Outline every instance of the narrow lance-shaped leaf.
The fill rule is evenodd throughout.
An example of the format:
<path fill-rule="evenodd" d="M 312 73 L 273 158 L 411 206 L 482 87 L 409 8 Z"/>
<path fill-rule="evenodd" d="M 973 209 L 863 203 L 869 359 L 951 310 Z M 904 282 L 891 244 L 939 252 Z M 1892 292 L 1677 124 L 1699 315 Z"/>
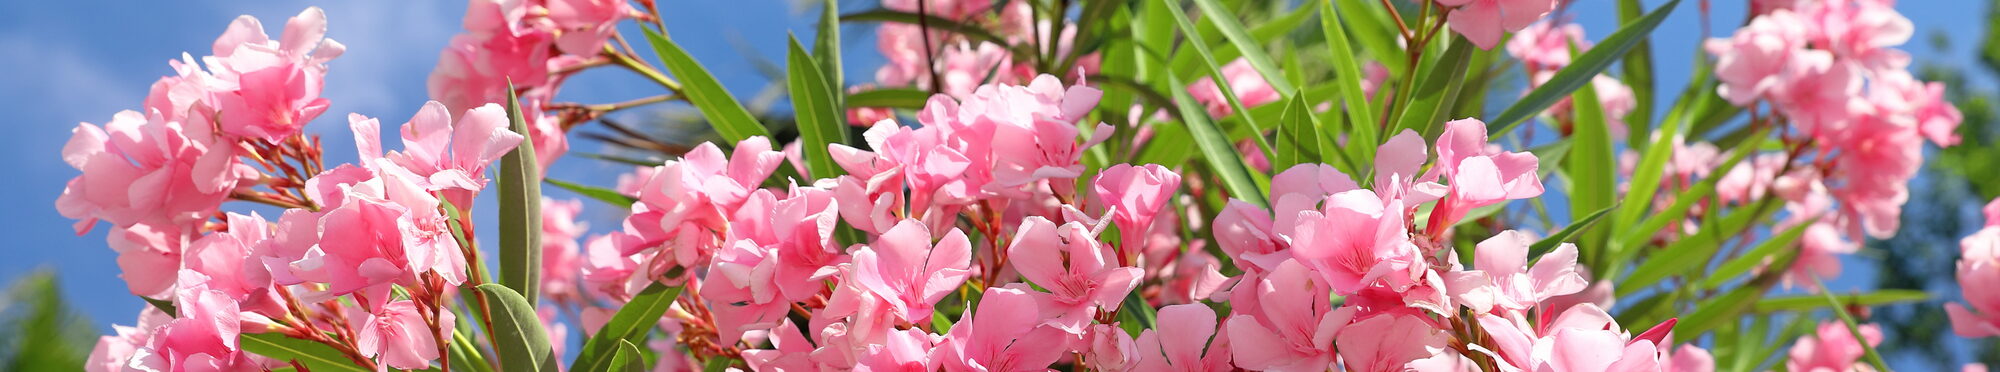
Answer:
<path fill-rule="evenodd" d="M 1767 259 L 1783 250 L 1799 249 L 1794 244 L 1802 237 L 1804 233 L 1813 223 L 1809 220 L 1791 227 L 1759 243 L 1742 255 L 1728 261 L 1719 266 L 1700 283 L 1700 287 L 1710 289 L 1717 288 L 1757 267 L 1769 263 Z"/>
<path fill-rule="evenodd" d="M 1221 66 L 1194 25 L 1182 9 L 1171 0 L 1157 0 L 1169 11 L 1187 39 L 1186 44 L 1191 47 L 1204 64 L 1211 79 L 1215 81 L 1215 85 L 1232 107 L 1234 112 L 1246 114 L 1240 115 L 1256 135 L 1251 137 L 1258 147 L 1259 152 L 1267 158 L 1274 157 L 1270 151 L 1271 146 L 1264 137 L 1264 126 L 1252 115 L 1247 115 L 1249 111 L 1228 83 L 1227 76 L 1221 71 Z M 1182 106 L 1183 119 L 1189 107 L 1202 107 L 1191 100 L 1180 102 L 1177 95 L 1177 105 Z M 1172 86 L 1179 87 L 1185 86 L 1176 81 Z M 1184 94 L 1184 89 L 1173 89 L 1178 93 Z M 1273 80 L 1282 80 L 1281 76 Z"/>
<path fill-rule="evenodd" d="M 1223 185 L 1231 197 L 1243 200 L 1257 206 L 1266 206 L 1267 202 L 1263 192 L 1257 188 L 1242 160 L 1242 155 L 1237 153 L 1220 129 L 1216 127 L 1201 110 L 1201 106 L 1183 90 L 1174 90 L 1173 96 L 1190 133 L 1210 168 L 1223 181 Z M 1180 85 L 1178 79 L 1169 77 L 1176 86 Z"/>
<path fill-rule="evenodd" d="M 295 361 L 315 371 L 335 371 L 368 372 L 369 370 L 359 366 L 332 347 L 317 342 L 292 338 L 276 333 L 259 333 L 257 334 L 242 334 L 239 338 L 239 345 L 242 350 L 262 356 L 281 361 Z"/>
<path fill-rule="evenodd" d="M 518 293 L 501 285 L 489 283 L 474 287 L 489 299 L 493 307 L 492 324 L 495 342 L 495 353 L 500 359 L 502 372 L 527 372 L 556 371 L 558 367 L 545 331 L 533 305 L 529 303 Z"/>
<path fill-rule="evenodd" d="M 1249 34 L 1238 20 L 1234 18 L 1234 14 L 1214 0 L 1193 0 L 1203 13 L 1203 17 L 1213 23 L 1238 50 L 1246 61 L 1282 96 L 1288 97 L 1297 93 L 1297 89 L 1282 75 L 1273 59 L 1263 50 L 1260 42 Z M 1218 82 L 1226 81 L 1218 78 Z"/>
<path fill-rule="evenodd" d="M 1820 288 L 1825 300 L 1834 308 L 1833 312 L 1850 333 L 1854 340 L 1860 340 L 1859 344 L 1863 350 L 1864 360 L 1874 367 L 1875 371 L 1891 371 L 1873 345 L 1865 341 L 1867 339 L 1860 330 L 1858 322 L 1842 305 L 1830 290 L 1826 290 L 1823 282 L 1816 274 L 1813 278 L 1816 285 Z"/>
<path fill-rule="evenodd" d="M 633 372 L 643 372 L 651 370 L 646 363 L 643 353 L 634 345 L 630 342 L 621 340 L 616 351 L 610 371 Z"/>
<path fill-rule="evenodd" d="M 815 39 L 812 54 L 820 65 L 826 85 L 832 89 L 836 100 L 842 99 L 839 96 L 845 87 L 843 75 L 841 38 L 838 9 L 839 0 L 822 0 L 823 6 Z M 835 107 L 842 107 L 837 102 Z"/>
<path fill-rule="evenodd" d="M 844 115 L 837 106 L 838 102 L 821 73 L 819 66 L 794 37 L 790 41 L 786 60 L 788 68 L 787 82 L 803 145 L 801 151 L 811 177 L 815 179 L 826 179 L 836 177 L 844 172 L 830 159 L 828 144 L 848 142 Z"/>
<path fill-rule="evenodd" d="M 615 346 L 621 342 L 643 343 L 647 334 L 678 298 L 682 287 L 665 285 L 656 282 L 643 289 L 613 315 L 599 331 L 586 341 L 572 365 L 573 370 L 599 370 L 608 366 L 615 353 Z"/>
<path fill-rule="evenodd" d="M 1766 313 L 1784 311 L 1805 311 L 1822 308 L 1840 309 L 1853 306 L 1863 306 L 1870 307 L 1901 303 L 1923 302 L 1930 298 L 1929 294 L 1921 290 L 1906 290 L 1887 289 L 1864 293 L 1837 295 L 1835 301 L 1829 302 L 1824 295 L 1802 295 L 1767 298 L 1756 302 L 1753 308 L 1755 312 Z"/>
<path fill-rule="evenodd" d="M 920 90 L 903 88 L 875 88 L 846 95 L 845 104 L 849 107 L 879 107 L 909 109 L 913 110 L 922 108 L 932 93 Z"/>
<path fill-rule="evenodd" d="M 1575 155 L 1565 158 L 1563 170 L 1570 183 L 1571 211 L 1573 216 L 1578 216 L 1609 207 L 1615 203 L 1617 165 L 1608 123 L 1593 87 L 1586 86 L 1577 90 L 1572 99 L 1572 107 L 1575 111 L 1574 133 L 1572 137 Z M 1585 232 L 1580 240 L 1583 256 L 1594 272 L 1604 272 L 1604 266 L 1612 264 L 1604 252 L 1609 251 L 1603 246 L 1610 232 L 1607 228 Z"/>
<path fill-rule="evenodd" d="M 523 135 L 523 139 L 515 149 L 502 157 L 497 182 L 499 209 L 498 282 L 520 294 L 533 307 L 540 284 L 541 255 L 541 173 L 535 156 L 533 136 L 524 135 L 530 133 L 519 103 L 510 83 L 507 109 L 510 120 L 510 130 Z"/>
<path fill-rule="evenodd" d="M 1575 58 L 1571 64 L 1558 71 L 1548 80 L 1488 122 L 1490 137 L 1497 138 L 1507 133 L 1526 119 L 1544 110 L 1576 90 L 1589 84 L 1592 79 L 1644 40 L 1646 35 L 1658 27 L 1682 0 L 1672 0 L 1640 19 L 1623 27 L 1601 41 L 1588 51 Z"/>
<path fill-rule="evenodd" d="M 1633 91 L 1634 103 L 1633 109 L 1623 118 L 1628 128 L 1627 144 L 1644 144 L 1645 136 L 1651 126 L 1654 104 L 1654 71 L 1650 42 L 1646 36 L 1642 36 L 1631 52 L 1626 55 L 1621 66 L 1623 70 L 1621 81 Z M 1642 17 L 1643 7 L 1639 0 L 1619 0 L 1618 9 L 1620 23 L 1630 23 Z"/>
<path fill-rule="evenodd" d="M 649 28 L 641 27 L 666 69 L 683 83 L 683 95 L 698 109 L 727 143 L 736 143 L 751 136 L 769 136 L 767 129 L 740 103 L 697 61 L 674 41 Z"/>
<path fill-rule="evenodd" d="M 544 181 L 559 188 L 620 208 L 630 208 L 632 204 L 637 202 L 637 198 L 622 194 L 617 191 L 601 187 L 585 185 L 546 177 Z"/>
<path fill-rule="evenodd" d="M 1376 143 L 1380 140 L 1376 125 L 1377 117 L 1362 86 L 1365 80 L 1360 66 L 1356 60 L 1357 53 L 1349 43 L 1346 28 L 1341 24 L 1338 11 L 1335 6 L 1321 7 L 1321 26 L 1331 52 L 1336 82 L 1344 108 L 1354 140 L 1360 143 Z M 1351 156 L 1348 160 L 1359 160 L 1358 164 L 1368 164 L 1372 162 L 1374 146 L 1350 146 L 1351 150 L 1358 156 Z"/>

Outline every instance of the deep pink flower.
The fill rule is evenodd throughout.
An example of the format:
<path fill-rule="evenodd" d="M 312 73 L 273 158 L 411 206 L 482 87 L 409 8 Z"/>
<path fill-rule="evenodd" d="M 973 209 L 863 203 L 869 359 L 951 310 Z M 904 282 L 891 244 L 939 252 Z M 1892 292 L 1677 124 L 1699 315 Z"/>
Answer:
<path fill-rule="evenodd" d="M 152 337 L 144 347 L 134 352 L 132 359 L 127 366 L 128 370 L 177 371 L 248 371 L 265 370 L 237 347 L 242 321 L 236 303 L 225 294 L 207 289 L 205 283 L 210 279 L 191 271 L 182 271 L 179 277 L 174 302 L 179 313 L 175 319 L 152 331 Z"/>
<path fill-rule="evenodd" d="M 1041 308 L 1048 320 L 1046 324 L 1074 334 L 1083 334 L 1097 312 L 1117 309 L 1123 300 L 1138 284 L 1142 270 L 1136 267 L 1122 266 L 1115 253 L 1096 240 L 1096 231 L 1086 225 L 1073 221 L 1059 226 L 1040 216 L 1031 216 L 1024 219 L 1007 249 L 1008 260 L 1024 279 L 1049 291 Z"/>
<path fill-rule="evenodd" d="M 727 158 L 716 145 L 705 143 L 698 146 L 677 161 L 670 161 L 646 174 L 636 193 L 640 203 L 634 204 L 619 245 L 628 254 L 662 246 L 678 266 L 695 267 L 705 264 L 706 257 L 724 242 L 722 232 L 727 230 L 728 214 L 735 212 L 749 196 L 784 160 L 782 152 L 773 151 L 770 142 L 765 137 L 752 137 L 739 142 Z"/>

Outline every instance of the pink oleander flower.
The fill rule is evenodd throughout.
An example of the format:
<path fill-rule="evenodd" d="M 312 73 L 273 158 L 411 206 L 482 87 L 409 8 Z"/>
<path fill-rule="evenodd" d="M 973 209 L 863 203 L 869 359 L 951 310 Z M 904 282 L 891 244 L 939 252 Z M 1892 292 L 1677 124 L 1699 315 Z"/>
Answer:
<path fill-rule="evenodd" d="M 114 227 L 107 235 L 107 243 L 113 251 L 118 253 L 117 264 L 121 271 L 119 275 L 126 283 L 132 294 L 155 299 L 171 299 L 174 292 L 175 278 L 183 260 L 183 252 L 186 247 L 189 233 L 179 229 L 162 229 L 151 225 L 142 224 L 129 227 Z"/>
<path fill-rule="evenodd" d="M 1077 352 L 1086 358 L 1085 365 L 1093 370 L 1104 371 L 1134 371 L 1140 351 L 1130 334 L 1115 324 L 1092 324 L 1082 336 L 1082 340 L 1077 347 L 1083 349 Z"/>
<path fill-rule="evenodd" d="M 1271 210 L 1259 208 L 1242 201 L 1233 200 L 1215 217 L 1215 236 L 1220 248 L 1240 267 L 1248 271 L 1266 272 L 1292 257 L 1292 237 L 1299 226 L 1299 213 L 1317 209 L 1320 203 L 1332 194 L 1359 189 L 1353 179 L 1330 166 L 1322 164 L 1299 164 L 1273 177 L 1271 184 Z M 1422 151 L 1420 145 L 1416 151 Z"/>
<path fill-rule="evenodd" d="M 1116 254 L 1096 239 L 1103 225 L 1093 227 L 1072 221 L 1059 226 L 1040 216 L 1031 216 L 1024 219 L 1007 249 L 1008 260 L 1024 279 L 1049 291 L 1045 296 L 1037 293 L 1042 302 L 1041 309 L 1049 325 L 1073 334 L 1083 334 L 1097 312 L 1117 309 L 1128 293 L 1138 286 L 1143 271 L 1138 267 L 1123 266 Z"/>
<path fill-rule="evenodd" d="M 372 167 L 383 161 L 391 162 L 421 178 L 418 184 L 431 191 L 443 191 L 444 198 L 463 209 L 472 207 L 472 197 L 484 188 L 488 180 L 484 177 L 486 167 L 516 147 L 525 137 L 508 129 L 509 123 L 505 110 L 497 104 L 487 104 L 467 111 L 455 122 L 444 105 L 436 101 L 429 101 L 400 129 L 404 150 L 383 154 L 378 120 L 358 115 L 350 115 L 350 125 L 356 136 L 356 145 L 363 165 Z"/>
<path fill-rule="evenodd" d="M 1781 83 L 1777 76 L 1790 65 L 1792 56 L 1801 52 L 1806 43 L 1806 24 L 1794 12 L 1787 10 L 1777 10 L 1752 19 L 1749 24 L 1739 29 L 1729 38 L 1710 39 L 1705 45 L 1708 53 L 1717 57 L 1714 73 L 1721 83 L 1717 92 L 1736 105 L 1745 105 L 1755 100 Z"/>
<path fill-rule="evenodd" d="M 1521 315 L 1552 297 L 1577 293 L 1585 289 L 1589 284 L 1579 272 L 1576 261 L 1578 253 L 1574 244 L 1564 243 L 1542 257 L 1531 267 L 1528 263 L 1528 249 L 1534 240 L 1526 234 L 1509 229 L 1479 243 L 1474 250 L 1476 270 L 1445 273 L 1449 289 L 1456 301 L 1471 308 L 1475 314 L 1494 310 L 1503 310 L 1506 314 Z"/>
<path fill-rule="evenodd" d="M 625 232 L 619 235 L 619 246 L 628 254 L 661 246 L 679 267 L 697 267 L 705 264 L 704 258 L 724 243 L 722 232 L 726 230 L 730 214 L 736 211 L 749 196 L 784 160 L 782 152 L 774 151 L 765 137 L 751 137 L 738 143 L 731 156 L 725 157 L 717 146 L 707 143 L 698 146 L 676 161 L 670 161 L 656 168 L 645 178 L 636 195 L 639 199 L 625 223 Z"/>
<path fill-rule="evenodd" d="M 214 91 L 212 108 L 218 111 L 217 121 L 222 131 L 233 135 L 275 142 L 301 132 L 301 128 L 328 108 L 328 101 L 319 96 L 325 82 L 326 62 L 342 54 L 345 46 L 324 37 L 327 30 L 325 15 L 318 7 L 311 7 L 287 21 L 281 40 L 270 40 L 258 19 L 246 15 L 237 18 L 213 46 L 214 56 L 207 62 L 214 75 L 223 80 L 236 82 L 233 89 Z"/>
<path fill-rule="evenodd" d="M 1585 37 L 1581 24 L 1553 20 L 1536 23 L 1521 30 L 1507 42 L 1505 47 L 1508 54 L 1521 61 L 1528 71 L 1553 71 L 1569 65 L 1572 58 L 1571 48 L 1574 47 L 1579 52 L 1588 50 L 1591 44 Z"/>
<path fill-rule="evenodd" d="M 1276 91 L 1250 64 L 1248 60 L 1240 57 L 1222 67 L 1222 72 L 1231 90 L 1246 109 L 1278 101 L 1281 97 L 1281 93 Z M 1211 117 L 1219 118 L 1233 114 L 1233 107 L 1227 100 L 1213 77 L 1205 75 L 1187 86 L 1187 91 L 1192 97 L 1202 104 Z"/>
<path fill-rule="evenodd" d="M 1057 179 L 1070 180 L 1080 176 L 1083 170 L 1081 159 L 1084 150 L 1109 138 L 1112 131 L 1110 126 L 1098 122 L 1090 138 L 1079 144 L 1078 121 L 1085 117 L 1103 94 L 1100 90 L 1080 85 L 1065 88 L 1054 76 L 1041 75 L 1026 86 L 1000 85 L 984 85 L 958 104 L 932 107 L 944 101 L 933 98 L 920 116 L 925 124 L 947 126 L 964 142 L 973 165 L 968 168 L 968 178 L 985 191 L 1005 195 L 1019 194 L 1018 189 L 1045 180 Z"/>
<path fill-rule="evenodd" d="M 1674 321 L 1663 323 L 1637 336 L 1628 335 L 1615 320 L 1594 304 L 1580 304 L 1544 320 L 1541 324 L 1531 327 L 1521 318 L 1509 318 L 1489 314 L 1477 316 L 1480 326 L 1492 339 L 1492 351 L 1504 368 L 1540 371 L 1620 371 L 1661 369 L 1661 350 Z"/>
<path fill-rule="evenodd" d="M 80 123 L 63 149 L 63 160 L 83 174 L 69 181 L 55 205 L 62 215 L 79 221 L 75 226 L 78 233 L 86 232 L 101 219 L 120 229 L 145 224 L 161 230 L 183 231 L 210 216 L 243 179 L 255 179 L 256 171 L 237 159 L 234 144 L 211 131 L 209 126 L 170 121 L 159 115 L 144 115 L 131 111 L 122 111 L 102 127 L 88 123 Z M 204 123 L 207 119 L 198 119 L 190 123 Z"/>
<path fill-rule="evenodd" d="M 1351 324 L 1337 325 L 1335 342 L 1343 365 L 1347 370 L 1367 372 L 1391 372 L 1428 369 L 1433 370 L 1463 371 L 1472 364 L 1464 361 L 1447 347 L 1450 337 L 1449 331 L 1438 327 L 1422 316 L 1398 313 L 1386 313 L 1355 321 Z"/>
<path fill-rule="evenodd" d="M 1454 32 L 1461 34 L 1481 49 L 1490 49 L 1499 42 L 1504 32 L 1518 31 L 1534 23 L 1554 9 L 1555 1 L 1551 0 L 1439 0 L 1439 5 L 1459 7 L 1451 12 L 1448 22 Z"/>
<path fill-rule="evenodd" d="M 1325 295 L 1330 289 L 1314 277 L 1309 269 L 1295 261 L 1286 261 L 1279 265 L 1266 277 L 1256 281 L 1245 280 L 1246 288 L 1238 288 L 1231 302 L 1236 313 L 1224 324 L 1235 365 L 1246 369 L 1281 371 L 1319 371 L 1328 369 L 1334 360 L 1333 344 L 1335 335 L 1354 318 L 1357 309 L 1350 307 L 1334 308 Z"/>
<path fill-rule="evenodd" d="M 1298 229 L 1293 236 L 1293 254 L 1300 263 L 1316 272 L 1334 292 L 1343 295 L 1353 295 L 1365 288 L 1381 286 L 1399 293 L 1419 284 L 1427 267 L 1421 251 L 1408 237 L 1402 199 L 1382 199 L 1373 191 L 1364 189 L 1336 193 L 1325 199 L 1323 210 L 1302 212 L 1298 218 Z"/>
<path fill-rule="evenodd" d="M 155 331 L 175 318 L 148 304 L 141 310 L 135 325 L 131 326 L 112 325 L 115 335 L 101 336 L 82 368 L 89 372 L 112 372 L 123 371 L 139 349 L 144 347 Z"/>
<path fill-rule="evenodd" d="M 416 274 L 434 273 L 453 285 L 464 283 L 466 260 L 441 211 L 441 202 L 420 185 L 418 176 L 389 162 L 376 162 L 374 169 L 345 165 L 328 171 L 308 181 L 305 189 L 322 205 L 322 211 L 289 210 L 279 219 L 276 237 L 258 253 L 277 284 L 290 285 L 308 282 L 328 284 L 323 290 L 314 290 L 301 295 L 309 301 L 358 292 L 376 305 L 389 301 L 390 283 L 415 284 Z"/>
<path fill-rule="evenodd" d="M 1914 35 L 1914 24 L 1894 9 L 1893 1 L 1869 0 L 1823 0 L 1819 1 L 1802 1 L 1797 4 L 1797 11 L 1810 25 L 1807 30 L 1807 37 L 1817 48 L 1829 51 L 1868 70 L 1901 70 L 1910 64 L 1910 54 L 1894 48 L 1907 42 Z"/>
<path fill-rule="evenodd" d="M 254 371 L 265 370 L 237 347 L 242 320 L 237 304 L 225 294 L 207 289 L 205 284 L 210 279 L 192 271 L 182 271 L 179 277 L 174 302 L 179 312 L 178 317 L 153 330 L 150 341 L 133 353 L 126 370 L 175 371 Z"/>
<path fill-rule="evenodd" d="M 1184 304 L 1162 307 L 1157 311 L 1158 326 L 1154 329 L 1143 330 L 1135 342 L 1138 354 L 1134 355 L 1136 371 L 1152 371 L 1217 372 L 1231 370 L 1230 358 L 1232 354 L 1226 332 L 1219 332 L 1215 311 L 1204 304 Z"/>
<path fill-rule="evenodd" d="M 975 311 L 966 312 L 932 353 L 932 359 L 948 372 L 981 371 L 1003 372 L 1008 371 L 1042 371 L 1067 354 L 1068 334 L 1057 328 L 1043 325 L 1044 320 L 1038 312 L 1024 310 L 1037 308 L 1037 302 L 1024 286 L 1017 284 L 1007 287 L 987 288 Z"/>
<path fill-rule="evenodd" d="M 1873 81 L 1874 85 L 1869 91 L 1870 101 L 1877 104 L 1881 111 L 1888 114 L 1889 120 L 1903 126 L 1914 126 L 1927 140 L 1941 147 L 1948 147 L 1958 144 L 1961 140 L 1955 131 L 1964 119 L 1963 114 L 1949 101 L 1944 97 L 1945 87 L 1941 82 L 1920 82 L 1905 70 L 1894 70 L 1889 72 L 1877 72 Z"/>
<path fill-rule="evenodd" d="M 271 225 L 260 215 L 253 213 L 247 216 L 229 212 L 226 216 L 226 230 L 208 234 L 191 243 L 183 256 L 182 268 L 208 276 L 207 286 L 212 290 L 227 294 L 232 299 L 238 301 L 242 310 L 259 312 L 267 316 L 285 316 L 285 308 L 279 296 L 274 292 L 270 273 L 255 254 L 259 245 L 263 244 L 273 236 Z"/>
<path fill-rule="evenodd" d="M 1448 193 L 1434 212 L 1428 231 L 1441 231 L 1461 219 L 1473 209 L 1510 200 L 1532 198 L 1542 194 L 1543 187 L 1537 175 L 1538 159 L 1534 154 L 1526 152 L 1506 152 L 1486 142 L 1486 124 L 1476 119 L 1462 119 L 1448 122 L 1436 145 L 1438 163 L 1426 174 L 1425 179 L 1443 179 L 1448 181 Z"/>
<path fill-rule="evenodd" d="M 933 305 L 954 290 L 970 275 L 971 245 L 965 234 L 954 228 L 933 245 L 930 230 L 923 223 L 912 220 L 904 220 L 884 233 L 871 244 L 853 252 L 853 280 L 885 303 L 894 315 L 914 324 L 929 321 Z M 1012 307 L 1017 311 L 1028 307 Z"/>
<path fill-rule="evenodd" d="M 1815 334 L 1805 336 L 1798 339 L 1789 352 L 1789 358 L 1786 362 L 1787 369 L 1794 371 L 1850 371 L 1866 367 L 1859 364 L 1865 353 L 1865 347 L 1842 322 L 1828 322 L 1820 325 Z M 1876 346 L 1882 342 L 1883 333 L 1876 324 L 1860 324 L 1859 331 L 1869 347 Z"/>
<path fill-rule="evenodd" d="M 1155 218 L 1163 209 L 1179 188 L 1181 179 L 1180 175 L 1155 163 L 1142 166 L 1118 164 L 1101 170 L 1092 185 L 1096 197 L 1094 201 L 1103 205 L 1110 217 L 1120 228 L 1121 241 L 1127 252 L 1135 251 L 1134 247 L 1144 247 L 1148 231 L 1152 229 Z"/>
<path fill-rule="evenodd" d="M 583 208 L 582 200 L 557 200 L 543 197 L 541 201 L 542 223 L 542 272 L 541 294 L 562 301 L 574 301 L 579 299 L 576 292 L 579 284 L 579 268 L 584 266 L 579 241 L 589 229 L 589 224 L 577 219 Z"/>
<path fill-rule="evenodd" d="M 382 366 L 403 369 L 419 369 L 428 368 L 432 361 L 440 358 L 437 340 L 450 340 L 454 327 L 440 326 L 434 336 L 420 312 L 426 311 L 410 301 L 395 301 L 379 307 L 372 313 L 352 313 L 350 323 L 358 325 L 356 347 L 364 356 L 378 357 Z M 440 311 L 438 324 L 447 325 L 452 324 L 454 317 L 451 311 Z"/>
<path fill-rule="evenodd" d="M 606 42 L 616 31 L 617 23 L 632 16 L 636 12 L 627 0 L 543 0 L 540 5 L 546 13 L 547 24 L 551 24 L 557 36 L 556 46 L 566 54 L 587 56 L 599 53 Z"/>
<path fill-rule="evenodd" d="M 1963 304 L 1956 302 L 1946 304 L 1945 308 L 1950 318 L 1954 332 L 1962 337 L 1977 338 L 2000 336 L 2000 290 L 1989 284 L 2000 283 L 2000 198 L 1985 207 L 1986 223 L 1980 230 L 1960 240 L 1961 256 L 1957 264 L 1956 278 L 1961 287 L 1965 300 Z"/>

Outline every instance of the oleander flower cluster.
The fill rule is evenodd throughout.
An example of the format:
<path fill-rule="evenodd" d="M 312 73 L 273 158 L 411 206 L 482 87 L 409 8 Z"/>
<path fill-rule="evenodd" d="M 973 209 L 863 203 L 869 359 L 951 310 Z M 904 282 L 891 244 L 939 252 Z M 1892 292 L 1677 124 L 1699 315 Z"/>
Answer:
<path fill-rule="evenodd" d="M 1891 236 L 1926 146 L 1953 146 L 1961 116 L 1942 96 L 1943 85 L 1908 73 L 1911 24 L 1886 0 L 1753 1 L 1756 16 L 1729 37 L 1711 40 L 1694 89 L 1657 121 L 1639 79 L 1584 61 L 1627 46 L 1594 45 L 1554 0 L 1443 0 L 1307 4 L 1252 26 L 1212 12 L 1181 20 L 1180 2 L 894 0 L 842 17 L 831 0 L 824 18 L 887 22 L 874 31 L 884 62 L 870 82 L 842 82 L 838 55 L 791 45 L 785 80 L 793 116 L 747 110 L 671 38 L 654 0 L 473 0 L 428 81 L 429 97 L 386 143 L 381 119 L 351 112 L 344 130 L 306 131 L 332 104 L 320 95 L 340 45 L 317 7 L 289 19 L 275 40 L 249 15 L 230 23 L 206 57 L 174 59 L 137 110 L 75 128 L 61 158 L 80 172 L 55 202 L 81 235 L 103 223 L 129 291 L 149 301 L 134 323 L 99 339 L 87 371 L 429 370 L 1096 371 L 1717 371 L 1716 356 L 1764 349 L 1706 334 L 1738 323 L 1747 306 L 1713 305 L 1715 296 L 1777 296 L 1776 282 L 1813 294 L 1866 239 Z M 1787 314 L 1812 329 L 1781 351 L 1788 370 L 1876 369 L 1884 331 L 1840 305 L 1838 320 L 1808 311 Z M 1982 231 L 1965 239 L 1958 274 L 1967 301 L 1947 306 L 1954 330 L 1966 337 L 2000 336 L 2000 293 L 1974 284 L 2000 281 L 2000 201 Z M 662 140 L 607 118 L 625 109 L 672 101 L 689 103 L 720 141 Z M 593 68 L 627 69 L 668 94 L 590 105 L 560 99 L 566 78 Z M 1337 60 L 1330 73 L 1311 71 L 1295 54 L 1277 69 L 1264 44 L 1296 44 L 1286 33 L 1317 13 Z M 542 177 L 570 152 L 632 168 L 604 187 Z M 1489 98 L 1522 106 L 1519 117 L 1488 115 L 1470 98 L 1501 73 L 1521 73 L 1526 93 Z M 320 132 L 353 136 L 355 163 L 325 165 Z M 1205 46 L 1167 49 L 1212 33 L 1231 58 L 1178 58 L 1165 52 L 1212 54 Z M 569 144 L 571 134 L 660 159 L 594 154 Z M 1589 189 L 1620 200 L 1552 220 L 1543 207 L 1591 204 Z M 629 27 L 641 28 L 659 64 L 629 46 Z M 839 43 L 840 24 L 826 24 L 817 43 Z M 1429 73 L 1443 63 L 1480 73 Z M 1583 86 L 1597 99 L 1563 98 Z"/>

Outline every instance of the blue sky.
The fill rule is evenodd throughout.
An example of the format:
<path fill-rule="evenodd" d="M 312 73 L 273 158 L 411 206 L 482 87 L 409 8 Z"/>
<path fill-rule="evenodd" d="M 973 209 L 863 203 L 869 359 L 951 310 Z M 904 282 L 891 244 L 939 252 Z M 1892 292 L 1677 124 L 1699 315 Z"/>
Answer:
<path fill-rule="evenodd" d="M 164 63 L 185 51 L 200 56 L 235 15 L 248 14 L 261 18 L 273 33 L 284 19 L 313 4 L 327 11 L 331 37 L 349 46 L 346 54 L 333 62 L 325 95 L 333 108 L 308 130 L 324 134 L 332 163 L 353 160 L 352 141 L 341 118 L 349 111 L 380 118 L 387 123 L 403 123 L 426 99 L 424 81 L 449 37 L 458 32 L 463 1 L 364 0 L 333 2 L 277 1 L 0 1 L 0 76 L 0 104 L 10 115 L 12 135 L 0 136 L 0 171 L 14 179 L 0 184 L 0 269 L 0 282 L 43 267 L 59 270 L 65 296 L 82 306 L 100 324 L 129 323 L 142 302 L 126 293 L 101 227 L 87 236 L 75 236 L 68 220 L 55 213 L 52 202 L 75 172 L 60 160 L 59 149 L 77 122 L 101 123 L 120 110 L 137 108 L 151 81 L 171 72 Z M 768 83 L 745 59 L 740 47 L 781 65 L 788 30 L 810 41 L 814 14 L 786 0 L 736 0 L 732 1 L 663 1 L 670 32 L 738 96 L 751 95 Z M 1983 31 L 1984 2 L 1915 0 L 1900 3 L 1897 8 L 1916 21 L 1917 35 L 1905 48 L 1921 59 L 1943 59 L 1962 67 L 1974 64 L 1971 49 Z M 1661 97 L 1671 97 L 1691 71 L 1687 55 L 1700 39 L 1697 0 L 1688 0 L 1654 35 L 1655 54 L 1661 69 Z M 608 102 L 662 93 L 660 89 L 622 70 L 590 71 L 570 82 L 560 97 L 563 101 Z M 870 28 L 847 27 L 844 46 L 848 81 L 870 81 L 879 62 Z M 1571 12 L 1593 40 L 1604 37 L 1616 26 L 1612 0 L 1581 0 Z M 604 184 L 627 167 L 572 157 L 560 162 L 554 177 Z M 1716 0 L 1714 5 L 1715 35 L 1726 35 L 1743 17 L 1743 0 Z M 598 232 L 617 226 L 616 217 L 596 204 L 587 204 Z M 1955 51 L 1933 51 L 1926 41 L 1936 31 L 1951 35 Z M 597 152 L 595 143 L 575 139 L 573 149 Z M 844 8 L 855 11 L 874 5 L 851 0 Z M 1984 89 L 1991 89 L 1992 76 L 1977 75 Z M 1646 0 L 1650 7 L 1665 2 Z"/>

